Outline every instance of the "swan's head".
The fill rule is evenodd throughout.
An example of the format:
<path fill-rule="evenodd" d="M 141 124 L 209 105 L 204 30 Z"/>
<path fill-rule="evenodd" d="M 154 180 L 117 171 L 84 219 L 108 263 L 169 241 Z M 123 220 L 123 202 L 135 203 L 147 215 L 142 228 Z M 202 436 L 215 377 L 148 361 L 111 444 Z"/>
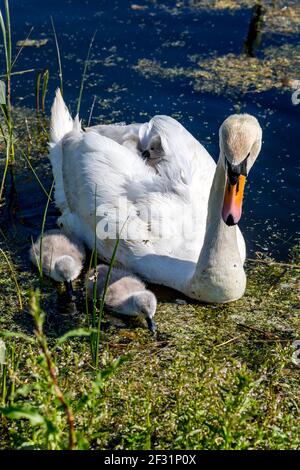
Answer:
<path fill-rule="evenodd" d="M 226 174 L 226 181 L 222 215 L 224 222 L 228 225 L 234 225 L 238 223 L 241 217 L 243 196 L 245 183 L 249 172 L 260 152 L 262 141 L 262 130 L 256 118 L 248 114 L 236 114 L 228 117 L 223 123 L 220 128 L 219 134 L 220 144 L 220 155 Z"/>
<path fill-rule="evenodd" d="M 133 295 L 133 307 L 136 315 L 144 317 L 147 323 L 148 327 L 151 331 L 155 331 L 156 327 L 153 318 L 155 314 L 157 306 L 157 300 L 155 295 L 150 291 L 146 290 L 144 291 L 138 292 Z"/>

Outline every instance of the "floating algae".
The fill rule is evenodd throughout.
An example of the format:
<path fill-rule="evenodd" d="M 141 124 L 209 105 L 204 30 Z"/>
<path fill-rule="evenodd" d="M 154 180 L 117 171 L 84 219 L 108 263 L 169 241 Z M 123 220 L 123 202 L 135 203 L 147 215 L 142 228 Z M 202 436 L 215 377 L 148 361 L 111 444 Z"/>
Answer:
<path fill-rule="evenodd" d="M 264 31 L 272 33 L 274 32 L 284 34 L 300 33 L 300 5 L 293 2 L 285 2 L 283 6 L 283 2 L 279 2 L 279 7 L 267 9 L 264 19 Z"/>
<path fill-rule="evenodd" d="M 28 39 L 28 38 L 24 40 L 20 40 L 17 42 L 17 46 L 24 47 L 40 47 L 45 45 L 48 43 L 49 39 Z"/>
<path fill-rule="evenodd" d="M 279 89 L 286 89 L 289 82 L 294 79 L 300 76 L 300 47 L 287 44 L 277 47 L 270 47 L 264 50 L 263 59 L 230 53 L 219 57 L 211 57 L 204 58 L 197 56 L 190 57 L 198 66 L 193 68 L 175 67 L 164 67 L 158 62 L 154 60 L 140 59 L 135 69 L 139 71 L 147 78 L 155 76 L 173 80 L 177 78 L 184 77 L 192 79 L 193 88 L 197 91 L 214 93 L 218 95 L 224 95 L 233 97 L 248 93 L 260 93 L 274 88 Z"/>
<path fill-rule="evenodd" d="M 231 10 L 237 10 L 243 8 L 247 8 L 255 6 L 258 3 L 257 0 L 189 0 L 189 6 L 193 8 L 211 9 L 220 10 L 228 9 Z M 262 2 L 265 3 L 271 3 L 269 2 Z"/>
<path fill-rule="evenodd" d="M 176 2 L 173 8 L 169 6 L 159 4 L 160 7 L 172 14 L 179 14 L 183 7 L 188 7 L 192 9 L 203 10 L 209 10 L 222 11 L 226 10 L 232 13 L 238 10 L 260 6 L 265 10 L 263 28 L 264 32 L 286 34 L 291 34 L 300 32 L 300 6 L 298 0 L 221 0 L 190 0 L 187 2 Z"/>

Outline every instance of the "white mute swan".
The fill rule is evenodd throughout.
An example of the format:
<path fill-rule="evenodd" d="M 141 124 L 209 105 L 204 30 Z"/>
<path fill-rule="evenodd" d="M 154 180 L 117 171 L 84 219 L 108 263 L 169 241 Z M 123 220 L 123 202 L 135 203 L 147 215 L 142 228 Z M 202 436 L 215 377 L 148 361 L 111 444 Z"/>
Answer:
<path fill-rule="evenodd" d="M 40 261 L 43 272 L 57 282 L 64 282 L 68 294 L 72 299 L 73 295 L 72 281 L 76 279 L 81 272 L 85 258 L 85 250 L 83 244 L 73 236 L 68 236 L 60 230 L 55 229 L 47 231 L 43 234 L 42 241 L 40 236 L 33 245 L 30 250 L 30 259 L 35 266 L 39 266 Z"/>
<path fill-rule="evenodd" d="M 112 268 L 108 287 L 105 298 L 105 304 L 108 309 L 120 314 L 130 316 L 139 316 L 146 319 L 149 330 L 154 332 L 156 328 L 153 318 L 156 311 L 157 303 L 155 295 L 150 291 L 146 289 L 145 284 L 130 272 L 116 268 Z M 97 296 L 102 297 L 108 272 L 108 266 L 104 265 L 98 265 L 95 275 L 95 270 L 91 269 L 87 275 L 87 287 L 88 297 L 92 300 L 94 282 L 97 282 Z"/>
<path fill-rule="evenodd" d="M 220 154 L 217 166 L 206 150 L 180 123 L 168 116 L 156 116 L 146 124 L 127 126 L 107 126 L 108 138 L 92 128 L 83 133 L 78 117 L 73 121 L 58 90 L 52 107 L 50 156 L 55 182 L 55 200 L 62 213 L 60 223 L 66 230 L 82 239 L 92 249 L 97 230 L 97 250 L 100 258 L 107 261 L 111 258 L 117 235 L 121 238 L 117 253 L 117 260 L 123 267 L 150 282 L 168 286 L 182 292 L 187 296 L 201 301 L 221 303 L 236 300 L 244 294 L 246 281 L 243 265 L 245 258 L 245 242 L 236 224 L 240 218 L 245 180 L 260 151 L 262 138 L 262 131 L 256 118 L 247 114 L 229 116 L 219 128 Z M 144 147 L 153 134 L 159 135 L 166 159 L 159 163 L 159 175 L 133 152 L 116 141 L 130 129 L 139 134 L 139 138 Z"/>

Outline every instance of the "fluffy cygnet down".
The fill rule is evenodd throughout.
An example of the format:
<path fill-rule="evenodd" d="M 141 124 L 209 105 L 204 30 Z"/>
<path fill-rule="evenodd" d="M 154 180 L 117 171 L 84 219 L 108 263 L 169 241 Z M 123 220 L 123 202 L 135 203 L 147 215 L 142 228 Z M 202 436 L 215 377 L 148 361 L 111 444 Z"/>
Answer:
<path fill-rule="evenodd" d="M 72 284 L 72 281 L 78 277 L 82 269 L 85 258 L 85 250 L 83 244 L 75 237 L 67 235 L 62 231 L 58 229 L 53 229 L 44 233 L 41 241 L 41 235 L 32 246 L 30 250 L 30 258 L 33 264 L 38 267 L 41 263 L 42 270 L 46 275 L 58 282 L 64 282 L 68 294 L 72 299 L 74 295 Z"/>
<path fill-rule="evenodd" d="M 138 136 L 133 133 L 125 134 L 124 139 L 122 145 L 128 148 L 133 152 L 137 154 L 139 157 L 143 158 L 147 165 L 155 169 L 160 162 L 165 159 L 166 156 L 162 146 L 160 137 L 157 135 L 152 137 L 149 141 L 146 148 L 143 148 L 140 140 Z"/>
<path fill-rule="evenodd" d="M 155 296 L 151 291 L 147 290 L 144 283 L 139 279 L 129 272 L 118 268 L 113 268 L 111 272 L 108 288 L 106 293 L 105 302 L 106 307 L 117 313 L 129 316 L 140 316 L 145 318 L 149 329 L 153 332 L 156 328 L 153 318 L 156 311 L 157 304 L 157 300 Z M 104 290 L 109 267 L 105 265 L 99 265 L 95 273 L 95 269 L 90 270 L 87 276 L 87 286 L 88 296 L 91 300 L 93 297 L 93 287 L 95 282 L 97 282 L 97 296 L 101 297 Z"/>

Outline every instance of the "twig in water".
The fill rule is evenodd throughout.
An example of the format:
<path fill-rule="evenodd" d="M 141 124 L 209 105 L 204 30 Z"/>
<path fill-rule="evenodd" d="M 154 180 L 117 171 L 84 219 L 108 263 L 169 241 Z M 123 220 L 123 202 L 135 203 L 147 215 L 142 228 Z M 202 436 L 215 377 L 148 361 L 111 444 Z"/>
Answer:
<path fill-rule="evenodd" d="M 244 336 L 245 333 L 243 333 L 239 335 L 224 342 L 215 346 L 214 348 L 219 348 L 225 345 L 235 341 L 238 339 L 239 339 Z"/>
<path fill-rule="evenodd" d="M 291 263 L 285 263 L 277 262 L 270 260 L 255 259 L 251 259 L 247 258 L 246 262 L 247 261 L 255 263 L 259 263 L 264 264 L 271 266 L 274 265 L 274 266 L 291 268 L 292 269 L 300 269 L 300 265 Z"/>
<path fill-rule="evenodd" d="M 271 332 L 267 332 L 256 327 L 237 322 L 235 322 L 237 326 L 250 330 L 256 333 L 258 333 L 264 336 L 269 339 L 280 339 L 277 334 Z"/>

